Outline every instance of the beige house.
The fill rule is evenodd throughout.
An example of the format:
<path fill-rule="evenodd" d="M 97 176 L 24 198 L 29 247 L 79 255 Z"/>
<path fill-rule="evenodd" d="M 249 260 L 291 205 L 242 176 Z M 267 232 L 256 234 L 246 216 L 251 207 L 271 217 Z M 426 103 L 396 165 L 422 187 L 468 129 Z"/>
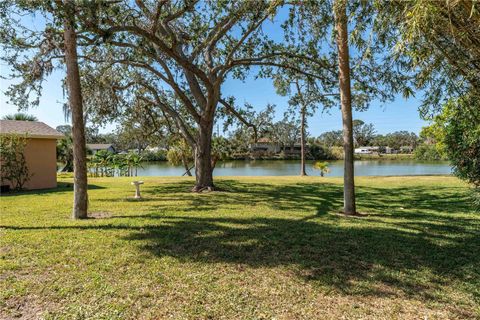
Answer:
<path fill-rule="evenodd" d="M 55 188 L 57 185 L 56 173 L 57 169 L 56 148 L 56 143 L 57 139 L 62 139 L 64 135 L 42 122 L 30 121 L 0 120 L 0 135 L 8 134 L 27 135 L 27 142 L 24 153 L 29 171 L 32 175 L 29 181 L 25 184 L 25 189 L 34 189 Z"/>
<path fill-rule="evenodd" d="M 280 144 L 276 142 L 272 142 L 269 138 L 259 138 L 256 143 L 251 144 L 250 147 L 251 151 L 255 153 L 261 153 L 272 154 L 279 153 L 281 150 L 281 146 Z"/>
<path fill-rule="evenodd" d="M 269 155 L 267 154 L 273 155 L 278 154 L 282 152 L 288 155 L 300 155 L 301 151 L 301 143 L 294 143 L 293 145 L 283 146 L 278 142 L 274 142 L 267 138 L 259 138 L 257 142 L 250 145 L 250 150 L 253 154 L 258 155 Z M 307 150 L 308 153 L 308 146 L 306 146 Z"/>

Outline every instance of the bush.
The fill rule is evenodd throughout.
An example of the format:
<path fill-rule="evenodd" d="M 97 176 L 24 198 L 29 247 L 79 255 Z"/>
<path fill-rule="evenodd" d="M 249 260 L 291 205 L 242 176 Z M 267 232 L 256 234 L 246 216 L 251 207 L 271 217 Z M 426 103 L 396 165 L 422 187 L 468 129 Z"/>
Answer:
<path fill-rule="evenodd" d="M 338 146 L 334 146 L 330 148 L 330 151 L 331 159 L 337 160 L 341 160 L 344 159 L 344 151 L 343 147 Z"/>
<path fill-rule="evenodd" d="M 438 151 L 436 145 L 432 144 L 421 144 L 415 149 L 414 154 L 414 158 L 417 160 L 426 160 L 430 161 L 437 160 L 445 160 L 442 156 Z"/>
<path fill-rule="evenodd" d="M 314 160 L 334 160 L 336 159 L 332 154 L 327 146 L 321 145 L 313 144 L 309 146 L 309 153 Z"/>
<path fill-rule="evenodd" d="M 0 157 L 1 161 L 0 172 L 0 181 L 1 185 L 9 183 L 14 190 L 21 190 L 30 179 L 32 175 L 29 172 L 24 154 L 24 151 L 28 138 L 16 135 L 2 135 L 0 138 Z"/>
<path fill-rule="evenodd" d="M 166 152 L 162 150 L 160 150 L 155 152 L 153 151 L 144 151 L 142 154 L 143 160 L 146 161 L 167 161 Z"/>

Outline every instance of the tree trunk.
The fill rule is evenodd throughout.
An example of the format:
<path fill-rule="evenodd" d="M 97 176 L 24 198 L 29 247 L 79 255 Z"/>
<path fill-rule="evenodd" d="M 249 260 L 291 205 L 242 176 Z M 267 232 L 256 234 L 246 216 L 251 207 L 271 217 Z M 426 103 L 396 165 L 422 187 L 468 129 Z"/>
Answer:
<path fill-rule="evenodd" d="M 301 166 L 300 175 L 302 176 L 306 176 L 306 166 L 305 161 L 306 149 L 305 132 L 305 128 L 306 112 L 305 107 L 301 107 L 301 128 L 300 126 L 301 133 Z"/>
<path fill-rule="evenodd" d="M 191 191 L 198 192 L 205 190 L 211 191 L 214 187 L 213 180 L 213 172 L 211 158 L 211 144 L 212 138 L 213 120 L 209 123 L 202 123 L 199 125 L 199 129 L 197 141 L 195 148 L 195 166 L 196 184 Z"/>
<path fill-rule="evenodd" d="M 78 64 L 76 38 L 74 27 L 74 7 L 75 5 L 73 0 L 65 0 L 64 36 L 65 48 L 65 58 L 67 73 L 67 81 L 69 100 L 72 117 L 72 129 L 74 165 L 74 196 L 72 217 L 75 219 L 87 218 L 88 195 L 87 194 L 87 176 L 86 153 L 85 134 L 83 108 L 80 80 Z"/>
<path fill-rule="evenodd" d="M 335 25 L 338 54 L 339 70 L 339 82 L 343 128 L 344 158 L 344 214 L 356 214 L 354 179 L 354 158 L 353 154 L 354 150 L 352 122 L 351 91 L 350 74 L 348 38 L 346 5 L 348 0 L 336 0 L 334 3 Z"/>

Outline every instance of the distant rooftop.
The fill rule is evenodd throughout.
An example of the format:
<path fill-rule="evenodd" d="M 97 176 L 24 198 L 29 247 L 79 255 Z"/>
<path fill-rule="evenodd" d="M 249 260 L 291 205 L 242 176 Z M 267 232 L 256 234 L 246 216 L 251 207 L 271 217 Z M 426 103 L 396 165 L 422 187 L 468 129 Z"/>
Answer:
<path fill-rule="evenodd" d="M 113 147 L 112 144 L 86 144 L 87 148 L 88 148 L 92 150 L 106 150 L 110 148 L 111 147 Z"/>
<path fill-rule="evenodd" d="M 0 120 L 0 134 L 8 134 L 27 135 L 28 138 L 33 138 L 56 139 L 60 139 L 64 137 L 64 135 L 46 124 L 42 122 L 34 121 L 3 120 Z"/>
<path fill-rule="evenodd" d="M 271 143 L 272 141 L 268 138 L 262 137 L 264 138 L 260 138 L 256 141 L 259 143 Z"/>

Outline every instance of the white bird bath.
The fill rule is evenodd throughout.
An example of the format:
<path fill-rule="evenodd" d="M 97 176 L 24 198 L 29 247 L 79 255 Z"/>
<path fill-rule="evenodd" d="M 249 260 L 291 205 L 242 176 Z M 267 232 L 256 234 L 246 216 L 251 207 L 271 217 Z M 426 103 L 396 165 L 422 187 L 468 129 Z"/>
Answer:
<path fill-rule="evenodd" d="M 134 181 L 130 183 L 135 186 L 135 190 L 136 189 L 134 198 L 137 199 L 141 199 L 140 189 L 140 185 L 145 183 L 142 181 Z"/>

